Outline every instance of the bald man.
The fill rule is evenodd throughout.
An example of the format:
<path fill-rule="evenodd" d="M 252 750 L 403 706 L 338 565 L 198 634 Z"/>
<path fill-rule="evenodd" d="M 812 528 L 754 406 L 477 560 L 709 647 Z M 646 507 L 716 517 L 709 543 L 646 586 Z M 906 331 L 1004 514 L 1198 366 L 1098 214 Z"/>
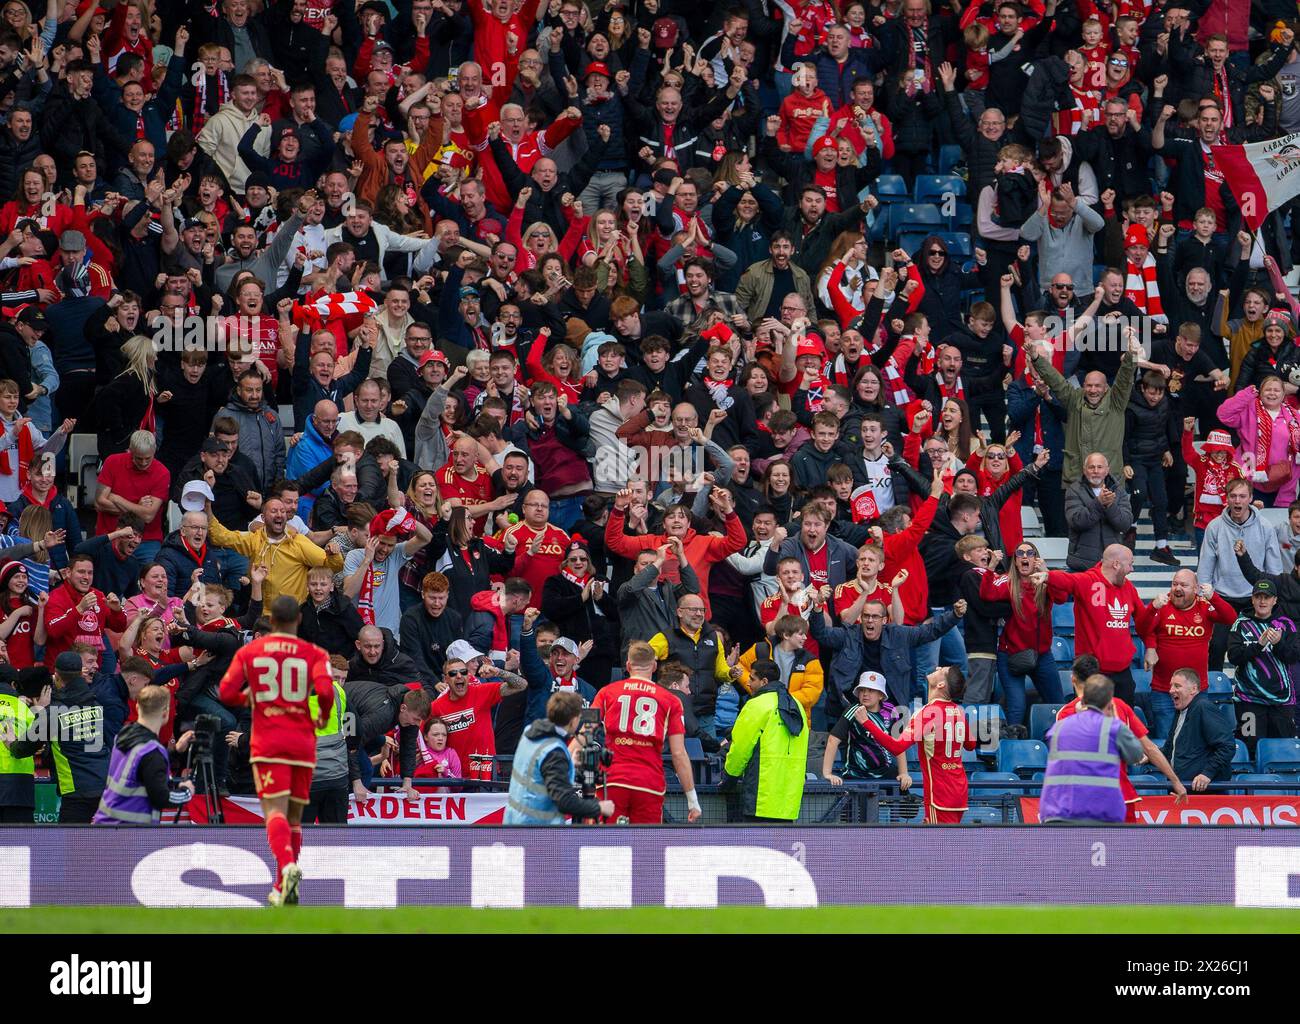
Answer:
<path fill-rule="evenodd" d="M 1122 483 L 1110 472 L 1110 465 L 1105 454 L 1094 452 L 1087 455 L 1083 465 L 1083 477 L 1066 486 L 1064 497 L 1064 510 L 1069 540 L 1067 567 L 1073 571 L 1084 571 L 1096 563 L 1107 546 L 1124 541 L 1133 530 L 1134 520 L 1130 495 Z"/>
<path fill-rule="evenodd" d="M 1152 600 L 1148 628 L 1142 635 L 1145 648 L 1144 667 L 1153 673 L 1150 707 L 1153 717 L 1151 728 L 1156 736 L 1169 736 L 1176 712 L 1170 693 L 1170 679 L 1177 670 L 1188 669 L 1195 671 L 1199 680 L 1207 680 L 1210 645 L 1215 624 L 1230 626 L 1237 618 L 1237 610 L 1209 584 L 1200 584 L 1195 573 L 1187 568 L 1175 573 L 1168 593 L 1158 595 Z"/>
<path fill-rule="evenodd" d="M 1136 588 L 1128 578 L 1133 569 L 1133 552 L 1123 544 L 1112 544 L 1105 548 L 1100 561 L 1088 570 L 1080 572 L 1053 571 L 1036 573 L 1032 578 L 1035 585 L 1046 581 L 1053 602 L 1074 601 L 1077 650 L 1095 654 L 1102 672 L 1115 682 L 1115 695 L 1131 705 L 1136 691 L 1131 668 L 1136 649 L 1130 634 L 1130 622 L 1141 636 L 1148 632 L 1150 610 L 1143 603 Z"/>

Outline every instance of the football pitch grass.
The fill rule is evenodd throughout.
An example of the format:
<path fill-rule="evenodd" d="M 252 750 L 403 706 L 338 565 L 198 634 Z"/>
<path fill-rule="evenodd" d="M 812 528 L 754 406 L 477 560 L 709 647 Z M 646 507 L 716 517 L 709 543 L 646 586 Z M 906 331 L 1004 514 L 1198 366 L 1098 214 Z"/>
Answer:
<path fill-rule="evenodd" d="M 433 907 L 358 909 L 307 906 L 254 909 L 161 909 L 130 907 L 45 907 L 0 910 L 0 933 L 106 934 L 123 933 L 249 933 L 524 934 L 581 932 L 586 934 L 917 933 L 1029 934 L 1240 933 L 1300 933 L 1300 915 L 1292 911 L 1178 906 L 1019 907 L 898 905 L 894 906 L 832 906 L 808 909 L 770 909 L 762 907 L 726 907 L 714 909 L 647 908 L 587 910 L 565 907 L 512 910 Z"/>

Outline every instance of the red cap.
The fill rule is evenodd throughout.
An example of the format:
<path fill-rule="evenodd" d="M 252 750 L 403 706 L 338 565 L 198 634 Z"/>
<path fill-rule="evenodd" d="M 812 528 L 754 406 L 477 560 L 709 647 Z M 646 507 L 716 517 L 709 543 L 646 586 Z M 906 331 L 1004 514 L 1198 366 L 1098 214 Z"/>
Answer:
<path fill-rule="evenodd" d="M 1231 437 L 1226 430 L 1217 429 L 1210 431 L 1203 445 L 1203 450 L 1207 452 L 1220 451 L 1230 453 L 1234 450 L 1231 441 Z"/>
<path fill-rule="evenodd" d="M 1146 228 L 1139 224 L 1131 224 L 1125 234 L 1124 247 L 1138 246 L 1149 247 L 1150 239 Z"/>
<path fill-rule="evenodd" d="M 820 358 L 825 358 L 826 352 L 823 343 L 820 338 L 815 335 L 807 335 L 799 343 L 796 350 L 796 359 L 806 356 L 816 356 Z"/>
<path fill-rule="evenodd" d="M 823 150 L 828 149 L 837 149 L 837 141 L 828 135 L 822 135 L 814 143 L 812 149 L 812 153 L 814 157 Z"/>
<path fill-rule="evenodd" d="M 432 361 L 436 361 L 441 363 L 445 366 L 449 366 L 449 358 L 444 352 L 434 349 L 430 349 L 421 357 L 419 365 L 421 367 Z"/>
<path fill-rule="evenodd" d="M 608 79 L 612 78 L 609 68 L 604 62 L 595 61 L 589 64 L 583 75 L 584 80 L 592 74 L 599 74 L 604 76 Z"/>

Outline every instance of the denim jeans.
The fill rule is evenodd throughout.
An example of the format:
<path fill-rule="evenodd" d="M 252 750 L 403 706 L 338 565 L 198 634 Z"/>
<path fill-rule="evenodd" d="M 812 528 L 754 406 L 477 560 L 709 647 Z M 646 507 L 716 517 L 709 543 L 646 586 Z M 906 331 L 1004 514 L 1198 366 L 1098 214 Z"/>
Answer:
<path fill-rule="evenodd" d="M 915 671 L 913 695 L 925 698 L 927 694 L 926 676 L 938 666 L 941 658 L 944 665 L 955 665 L 966 672 L 966 651 L 960 618 L 956 626 L 935 641 L 917 646 L 914 650 L 914 661 Z M 950 609 L 934 607 L 930 610 L 933 617 L 937 617 Z"/>
<path fill-rule="evenodd" d="M 157 540 L 152 540 L 148 541 L 142 541 L 136 549 L 135 556 L 141 565 L 147 565 L 155 560 L 161 547 L 161 541 Z"/>
<path fill-rule="evenodd" d="M 242 589 L 240 579 L 249 573 L 250 565 L 247 557 L 237 552 L 227 549 L 218 549 L 215 553 L 221 577 L 221 582 L 223 586 L 237 593 Z"/>
<path fill-rule="evenodd" d="M 1031 676 L 1014 675 L 1010 672 L 1008 658 L 1004 651 L 997 654 L 997 670 L 1005 696 L 1005 709 L 1009 725 L 1026 725 L 1026 679 L 1032 677 L 1035 688 L 1044 703 L 1064 703 L 1064 697 L 1060 681 L 1058 664 L 1049 652 L 1040 654 L 1037 665 Z"/>
<path fill-rule="evenodd" d="M 221 720 L 213 745 L 213 762 L 215 775 L 219 789 L 226 786 L 227 768 L 229 748 L 226 742 L 226 734 L 236 729 L 238 722 L 233 712 L 226 706 L 206 695 L 201 695 L 190 700 L 188 707 L 190 711 L 197 714 L 214 715 Z"/>
<path fill-rule="evenodd" d="M 712 738 L 716 738 L 715 723 L 716 725 L 716 713 L 712 713 L 705 715 L 697 715 L 697 721 L 700 734 L 706 734 Z"/>
<path fill-rule="evenodd" d="M 1148 694 L 1148 707 L 1151 718 L 1150 729 L 1152 735 L 1163 739 L 1168 738 L 1173 727 L 1176 716 L 1176 711 L 1169 693 L 1153 690 Z"/>
<path fill-rule="evenodd" d="M 567 532 L 582 518 L 583 514 L 582 510 L 583 498 L 579 496 L 552 498 L 550 502 L 549 522 Z"/>

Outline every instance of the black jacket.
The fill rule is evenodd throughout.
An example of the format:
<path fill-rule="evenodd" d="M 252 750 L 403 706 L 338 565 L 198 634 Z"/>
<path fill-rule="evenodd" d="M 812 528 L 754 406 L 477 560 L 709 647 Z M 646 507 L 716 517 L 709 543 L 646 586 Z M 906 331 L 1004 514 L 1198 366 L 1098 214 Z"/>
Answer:
<path fill-rule="evenodd" d="M 41 128 L 44 149 L 53 156 L 60 173 L 56 185 L 70 184 L 70 173 L 75 161 L 76 154 L 84 150 L 93 153 L 100 168 L 112 166 L 116 161 L 117 154 L 126 154 L 134 140 L 125 139 L 111 124 L 93 96 L 77 101 L 70 93 L 65 82 L 61 81 L 54 85 L 46 101 Z"/>
<path fill-rule="evenodd" d="M 973 653 L 994 654 L 997 650 L 1000 620 L 1010 617 L 1012 610 L 1009 602 L 984 600 L 979 594 L 984 571 L 969 563 L 964 563 L 958 579 L 957 589 L 960 596 L 968 602 L 968 609 L 963 618 L 964 640 L 968 654 Z"/>
<path fill-rule="evenodd" d="M 354 654 L 349 663 L 349 679 L 370 680 L 389 686 L 396 685 L 403 686 L 407 683 L 422 681 L 422 677 L 418 667 L 411 658 L 401 652 L 397 642 L 388 629 L 381 629 L 385 643 L 378 663 L 372 665 L 366 662 L 359 650 Z"/>
<path fill-rule="evenodd" d="M 352 600 L 346 595 L 336 590 L 332 593 L 324 606 L 319 608 L 310 598 L 301 605 L 302 620 L 299 630 L 300 637 L 325 649 L 329 654 L 350 657 L 356 654 L 355 643 L 358 634 L 364 623 Z"/>
<path fill-rule="evenodd" d="M 352 719 L 352 727 L 349 731 L 347 740 L 349 752 L 349 776 L 353 779 L 359 778 L 357 758 L 365 755 L 358 752 L 377 753 L 384 736 L 395 727 L 399 727 L 399 758 L 401 777 L 408 778 L 414 774 L 418 747 L 418 726 L 399 726 L 399 712 L 407 687 L 402 684 L 387 684 L 375 681 L 367 676 L 350 675 L 344 686 L 347 703 L 347 713 Z"/>
<path fill-rule="evenodd" d="M 945 111 L 953 134 L 966 156 L 969 178 L 968 196 L 974 205 L 983 187 L 995 184 L 995 167 L 998 161 L 997 154 L 1000 148 L 1014 141 L 1009 133 L 1004 132 L 997 141 L 991 141 L 978 131 L 975 124 L 965 111 L 956 92 L 943 89 Z"/>
<path fill-rule="evenodd" d="M 947 256 L 938 272 L 933 271 L 923 254 L 929 246 L 942 240 L 932 235 L 926 238 L 915 258 L 925 292 L 916 310 L 925 314 L 934 337 L 943 337 L 951 333 L 964 333 L 962 314 L 964 290 L 981 287 L 979 277 L 974 273 L 963 273 Z M 998 365 L 1001 366 L 1000 344 L 998 350 Z"/>
<path fill-rule="evenodd" d="M 489 141 L 493 158 L 509 193 L 516 197 L 526 186 L 533 191 L 524 209 L 523 224 L 528 225 L 541 221 L 551 226 L 558 240 L 564 238 L 569 226 L 561 199 L 566 192 L 578 197 L 585 189 L 608 147 L 599 137 L 570 170 L 559 174 L 553 188 L 544 192 L 532 178 L 520 169 L 505 142 L 498 137 Z"/>
<path fill-rule="evenodd" d="M 447 647 L 457 639 L 464 637 L 464 622 L 460 613 L 449 606 L 436 618 L 429 615 L 421 602 L 403 613 L 400 625 L 400 650 L 418 667 L 421 681 L 431 690 L 442 677 Z"/>
<path fill-rule="evenodd" d="M 965 564 L 956 556 L 955 545 L 962 536 L 953 526 L 949 516 L 947 503 L 943 503 L 931 527 L 922 539 L 919 550 L 925 565 L 932 607 L 950 607 L 958 597 L 957 583 L 960 567 Z"/>
<path fill-rule="evenodd" d="M 1087 163 L 1093 168 L 1099 190 L 1115 189 L 1117 201 L 1140 194 L 1148 189 L 1147 166 L 1151 155 L 1150 128 L 1146 127 L 1139 131 L 1126 124 L 1118 137 L 1112 137 L 1103 124 L 1073 136 L 1073 163 Z"/>
<path fill-rule="evenodd" d="M 974 389 L 993 387 L 1000 391 L 1002 378 L 1009 372 L 1003 361 L 1003 347 L 1006 343 L 1005 335 L 995 329 L 982 339 L 973 334 L 967 326 L 955 330 L 944 339 L 944 343 L 957 348 L 963 356 L 961 376 L 967 393 L 971 394 Z"/>
<path fill-rule="evenodd" d="M 20 410 L 26 410 L 28 404 L 25 397 L 32 389 L 30 351 L 23 340 L 9 324 L 0 325 L 0 373 L 6 379 L 12 380 L 18 385 L 20 400 Z"/>
<path fill-rule="evenodd" d="M 1180 451 L 1182 423 L 1176 417 L 1166 394 L 1155 407 L 1150 406 L 1145 397 L 1137 392 L 1131 398 L 1125 413 L 1125 429 L 1123 447 L 1125 465 L 1131 465 L 1136 461 L 1160 460 L 1165 452 L 1174 453 Z"/>
<path fill-rule="evenodd" d="M 1178 96 L 1164 100 L 1175 104 L 1182 97 L 1198 98 L 1215 94 L 1213 68 L 1205 58 L 1200 44 L 1193 35 L 1182 36 L 1171 33 L 1168 45 L 1168 56 L 1173 68 L 1172 82 L 1179 88 Z M 1223 66 L 1228 80 L 1228 90 L 1232 106 L 1232 123 L 1239 126 L 1245 123 L 1244 101 L 1249 86 L 1272 78 L 1288 63 L 1291 46 L 1275 45 L 1269 59 L 1261 64 L 1254 64 L 1241 68 L 1229 61 Z"/>
<path fill-rule="evenodd" d="M 1199 693 L 1178 716 L 1162 751 L 1180 780 L 1189 783 L 1196 775 L 1204 774 L 1213 781 L 1227 781 L 1231 776 L 1231 763 L 1235 753 L 1232 719 L 1228 713 L 1216 704 L 1204 693 Z"/>

